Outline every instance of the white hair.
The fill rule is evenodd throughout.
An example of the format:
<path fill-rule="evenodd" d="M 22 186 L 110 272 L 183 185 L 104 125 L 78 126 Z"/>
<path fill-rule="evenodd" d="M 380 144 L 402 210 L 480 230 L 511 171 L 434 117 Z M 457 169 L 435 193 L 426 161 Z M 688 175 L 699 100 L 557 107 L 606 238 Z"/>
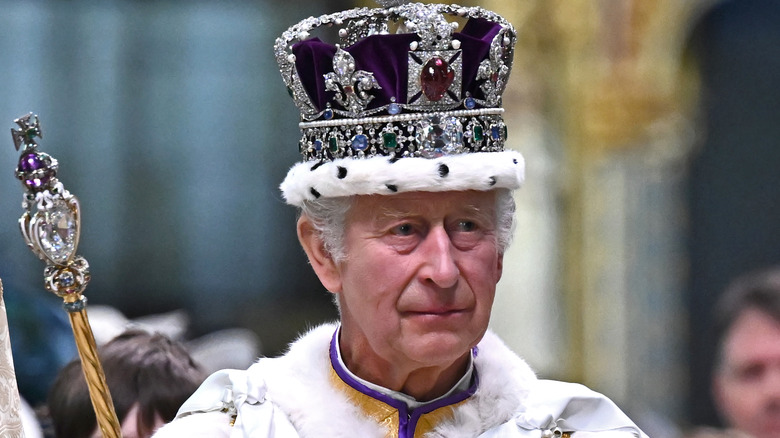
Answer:
<path fill-rule="evenodd" d="M 336 263 L 344 261 L 347 256 L 344 240 L 346 228 L 346 217 L 354 202 L 354 195 L 344 197 L 330 197 L 303 201 L 300 210 L 300 214 L 308 217 L 319 234 L 325 249 L 331 256 Z M 498 252 L 503 254 L 508 248 L 511 243 L 514 231 L 515 221 L 515 202 L 510 189 L 499 188 L 495 189 L 496 195 L 496 214 L 495 233 Z"/>

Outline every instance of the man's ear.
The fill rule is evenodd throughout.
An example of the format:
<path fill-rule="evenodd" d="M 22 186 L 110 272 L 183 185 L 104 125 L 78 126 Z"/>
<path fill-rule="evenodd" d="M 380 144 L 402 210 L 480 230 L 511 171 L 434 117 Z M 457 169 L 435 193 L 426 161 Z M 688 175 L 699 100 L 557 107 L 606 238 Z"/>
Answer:
<path fill-rule="evenodd" d="M 332 293 L 340 293 L 342 287 L 340 271 L 329 252 L 325 248 L 324 244 L 318 232 L 311 221 L 307 216 L 303 215 L 299 219 L 297 225 L 297 232 L 299 241 L 305 252 L 314 271 L 325 288 Z"/>
<path fill-rule="evenodd" d="M 498 254 L 496 269 L 496 284 L 501 279 L 503 272 L 503 263 L 504 253 L 503 253 Z"/>

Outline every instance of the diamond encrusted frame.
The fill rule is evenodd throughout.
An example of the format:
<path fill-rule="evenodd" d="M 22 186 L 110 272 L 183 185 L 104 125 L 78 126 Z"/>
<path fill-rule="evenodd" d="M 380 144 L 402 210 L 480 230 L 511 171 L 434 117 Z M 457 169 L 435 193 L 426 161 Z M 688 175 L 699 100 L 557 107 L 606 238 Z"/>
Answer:
<path fill-rule="evenodd" d="M 465 7 L 457 5 L 435 4 L 422 5 L 417 2 L 389 8 L 357 8 L 316 17 L 309 17 L 290 27 L 274 42 L 274 53 L 282 78 L 301 114 L 302 120 L 315 120 L 321 118 L 326 111 L 317 109 L 304 89 L 295 68 L 295 56 L 292 52 L 293 45 L 310 37 L 313 30 L 322 27 L 339 26 L 340 43 L 343 47 L 347 47 L 360 39 L 375 33 L 387 32 L 387 26 L 377 24 L 383 22 L 413 21 L 415 14 L 423 8 L 430 14 L 434 13 L 455 18 L 480 18 L 500 24 L 503 28 L 501 34 L 505 36 L 494 41 L 493 46 L 508 38 L 514 43 L 516 33 L 511 24 L 494 12 L 478 7 Z M 388 108 L 384 107 L 373 109 L 368 115 L 386 113 Z M 481 106 L 496 106 L 486 101 L 476 100 Z M 402 110 L 413 110 L 402 103 L 397 103 Z M 425 45 L 421 44 L 419 49 L 425 49 Z"/>
<path fill-rule="evenodd" d="M 440 100 L 432 101 L 428 99 L 422 89 L 422 80 L 409 80 L 408 87 L 406 108 L 414 110 L 440 110 L 449 109 L 456 105 L 460 105 L 462 101 L 461 91 L 462 87 L 462 50 L 430 51 L 418 51 L 408 51 L 408 78 L 420 78 L 424 67 L 429 62 L 437 58 L 442 59 L 453 72 L 455 77 Z"/>

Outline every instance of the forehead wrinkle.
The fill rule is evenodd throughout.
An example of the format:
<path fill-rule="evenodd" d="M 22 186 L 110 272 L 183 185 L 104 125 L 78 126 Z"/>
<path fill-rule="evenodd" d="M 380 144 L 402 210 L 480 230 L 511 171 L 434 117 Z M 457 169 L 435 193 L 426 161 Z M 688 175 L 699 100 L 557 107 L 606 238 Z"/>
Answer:
<path fill-rule="evenodd" d="M 397 220 L 412 217 L 422 216 L 431 211 L 438 211 L 438 207 L 433 203 L 420 202 L 421 208 L 400 208 L 393 206 L 384 205 L 377 209 L 376 220 Z M 472 204 L 468 204 L 457 207 L 444 216 L 458 216 L 463 215 L 472 217 L 492 223 L 494 222 L 494 211 L 491 209 L 484 209 Z"/>
<path fill-rule="evenodd" d="M 373 222 L 399 220 L 406 218 L 418 217 L 431 215 L 438 216 L 445 210 L 444 218 L 463 215 L 494 225 L 496 221 L 496 206 L 494 200 L 490 202 L 473 202 L 461 203 L 463 200 L 451 199 L 443 201 L 414 197 L 406 198 L 402 200 L 389 196 L 371 195 L 359 199 L 350 210 L 349 219 L 367 219 Z M 356 215 L 358 205 L 360 205 L 360 215 Z"/>

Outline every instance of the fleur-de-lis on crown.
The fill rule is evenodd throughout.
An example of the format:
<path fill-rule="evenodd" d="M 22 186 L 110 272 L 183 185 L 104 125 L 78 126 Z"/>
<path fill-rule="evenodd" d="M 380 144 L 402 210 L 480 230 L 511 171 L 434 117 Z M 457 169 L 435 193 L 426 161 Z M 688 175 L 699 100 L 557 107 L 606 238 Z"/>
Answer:
<path fill-rule="evenodd" d="M 490 49 L 489 58 L 482 61 L 478 70 L 477 79 L 487 79 L 480 87 L 485 94 L 487 102 L 491 105 L 499 105 L 501 96 L 506 86 L 511 70 L 505 59 L 511 54 L 511 44 L 513 36 L 510 32 L 505 31 L 495 36 L 503 43 L 499 44 L 492 44 Z"/>
<path fill-rule="evenodd" d="M 348 111 L 352 117 L 360 117 L 369 103 L 374 97 L 366 92 L 371 89 L 381 89 L 373 75 L 373 73 L 361 70 L 356 71 L 355 61 L 351 54 L 338 47 L 334 56 L 333 65 L 334 72 L 324 74 L 326 90 L 336 92 L 334 99 Z"/>

